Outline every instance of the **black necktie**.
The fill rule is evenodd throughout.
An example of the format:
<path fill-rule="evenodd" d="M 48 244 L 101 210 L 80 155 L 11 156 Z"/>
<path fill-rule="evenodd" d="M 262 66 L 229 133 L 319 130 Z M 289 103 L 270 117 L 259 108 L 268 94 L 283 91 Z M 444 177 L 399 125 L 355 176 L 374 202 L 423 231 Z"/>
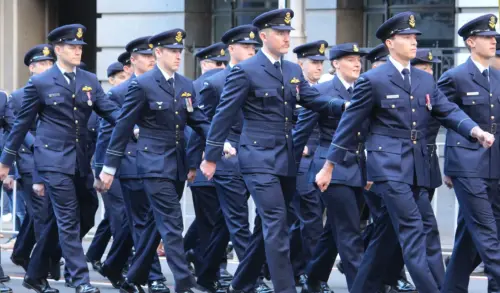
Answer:
<path fill-rule="evenodd" d="M 76 76 L 74 72 L 65 72 L 64 74 L 69 80 L 69 84 L 70 88 L 74 93 L 75 91 L 76 85 L 75 78 Z"/>
<path fill-rule="evenodd" d="M 276 69 L 278 75 L 280 76 L 281 80 L 283 79 L 281 65 L 282 64 L 278 61 L 277 60 L 274 64 L 274 66 Z"/>
<path fill-rule="evenodd" d="M 173 78 L 169 78 L 167 81 L 168 83 L 172 88 L 173 90 L 174 88 L 174 79 Z"/>
<path fill-rule="evenodd" d="M 403 73 L 404 87 L 407 92 L 411 92 L 410 78 L 409 74 L 410 74 L 409 70 L 406 68 L 401 71 L 402 75 Z"/>
<path fill-rule="evenodd" d="M 353 92 L 353 88 L 351 87 L 350 86 L 347 90 L 349 94 L 350 97 L 352 97 Z"/>
<path fill-rule="evenodd" d="M 489 71 L 490 70 L 486 69 L 482 72 L 482 74 L 487 80 L 489 83 Z"/>

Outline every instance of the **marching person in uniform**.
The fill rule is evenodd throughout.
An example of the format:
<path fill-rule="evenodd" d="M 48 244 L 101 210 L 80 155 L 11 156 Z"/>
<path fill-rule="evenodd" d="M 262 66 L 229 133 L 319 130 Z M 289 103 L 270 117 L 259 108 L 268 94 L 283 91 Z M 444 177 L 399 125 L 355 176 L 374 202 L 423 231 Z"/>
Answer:
<path fill-rule="evenodd" d="M 313 156 L 318 145 L 318 128 L 314 127 L 307 143 L 302 149 L 297 175 L 297 185 L 296 192 L 292 201 L 292 206 L 295 212 L 289 221 L 293 219 L 295 215 L 297 218 L 291 226 L 291 259 L 297 284 L 301 284 L 305 283 L 305 267 L 310 260 L 319 238 L 323 229 L 323 217 L 324 205 L 322 204 L 319 192 L 315 187 L 313 183 L 308 180 L 308 172 L 311 165 Z M 302 69 L 304 77 L 311 86 L 317 84 L 323 71 L 323 62 L 327 59 L 324 55 L 325 51 L 328 46 L 327 42 L 322 40 L 301 45 L 293 49 L 293 53 L 297 54 L 298 62 Z M 304 109 L 299 106 L 296 108 L 297 118 Z"/>
<path fill-rule="evenodd" d="M 23 102 L 12 131 L 7 139 L 0 160 L 0 180 L 5 178 L 15 158 L 22 141 L 38 114 L 39 120 L 34 146 L 34 155 L 35 167 L 46 188 L 46 193 L 50 199 L 49 215 L 57 220 L 45 229 L 32 254 L 42 253 L 46 259 L 59 241 L 77 293 L 95 293 L 101 291 L 90 284 L 89 275 L 80 237 L 80 219 L 78 199 L 79 192 L 86 192 L 87 175 L 90 170 L 86 148 L 87 131 L 86 124 L 93 109 L 113 124 L 118 114 L 118 109 L 106 97 L 95 75 L 77 68 L 80 63 L 85 27 L 78 24 L 61 26 L 49 33 L 48 40 L 53 43 L 57 58 L 56 66 L 31 78 L 24 91 Z M 46 292 L 49 287 L 44 275 L 44 268 L 48 263 L 43 261 L 35 262 L 31 261 L 23 285 L 38 292 Z"/>
<path fill-rule="evenodd" d="M 355 154 L 359 141 L 357 134 L 362 123 L 366 121 L 361 132 L 368 131 L 365 146 L 368 154 L 367 161 L 367 180 L 373 181 L 378 195 L 382 196 L 384 206 L 401 245 L 406 265 L 419 292 L 438 293 L 439 287 L 430 269 L 426 249 L 426 236 L 423 230 L 422 216 L 417 203 L 421 189 L 429 186 L 429 169 L 427 163 L 426 129 L 433 116 L 446 126 L 461 134 L 461 140 L 468 142 L 476 140 L 486 148 L 490 147 L 495 140 L 493 135 L 484 131 L 454 104 L 448 101 L 437 88 L 432 76 L 425 72 L 410 66 L 410 60 L 414 58 L 416 53 L 416 35 L 421 33 L 416 29 L 415 13 L 411 12 L 402 12 L 389 19 L 380 26 L 376 34 L 388 47 L 390 54 L 387 63 L 365 73 L 358 80 L 354 89 L 352 102 L 343 114 L 322 169 L 316 176 L 316 182 L 321 190 L 325 191 L 330 183 L 335 165 L 343 163 Z M 376 231 L 373 240 L 366 251 L 351 291 L 355 293 L 375 292 L 380 286 L 380 279 L 372 277 L 380 267 L 373 267 L 373 263 L 380 263 L 376 258 L 385 257 L 383 229 L 390 230 L 386 225 L 380 225 L 380 231 Z"/>
<path fill-rule="evenodd" d="M 159 238 L 150 203 L 144 190 L 142 179 L 138 172 L 137 155 L 137 143 L 136 138 L 139 132 L 139 128 L 134 127 L 134 137 L 130 134 L 125 153 L 121 160 L 119 169 L 110 190 L 121 188 L 121 193 L 123 198 L 124 212 L 127 221 L 129 233 L 132 233 L 132 237 L 135 248 L 139 247 L 142 238 L 151 239 L 143 249 L 150 251 L 156 250 L 158 244 L 153 241 Z M 108 95 L 110 100 L 116 103 L 119 107 L 123 106 L 128 89 L 133 80 L 154 68 L 155 62 L 152 50 L 149 45 L 150 35 L 131 40 L 126 46 L 134 73 L 129 80 L 109 90 Z M 158 255 L 153 253 L 151 262 L 148 266 L 144 265 L 141 269 L 147 274 L 148 291 L 156 293 L 170 293 L 169 289 L 165 283 L 166 279 L 163 275 Z M 106 152 L 114 127 L 105 121 L 101 121 L 96 154 L 96 176 L 100 175 L 104 162 Z M 123 282 L 122 289 L 126 292 L 141 292 L 139 286 L 135 287 Z M 118 223 L 122 222 L 121 228 L 124 232 L 127 228 L 124 224 L 122 219 L 117 219 Z M 117 196 L 115 204 L 120 210 L 120 200 Z M 104 274 L 111 270 L 104 268 Z M 111 264 L 111 268 L 119 266 Z M 96 177 L 97 182 L 101 180 Z M 118 187 L 113 186 L 119 183 Z M 123 267 L 123 260 L 120 261 Z"/>
<path fill-rule="evenodd" d="M 18 150 L 18 154 L 16 158 L 16 165 L 21 178 L 18 181 L 18 191 L 23 192 L 27 210 L 27 215 L 20 229 L 11 257 L 13 263 L 21 266 L 26 270 L 35 244 L 39 239 L 47 220 L 48 197 L 36 195 L 33 189 L 33 177 L 34 165 L 32 149 L 32 145 L 35 139 L 36 127 L 36 123 L 34 120 L 30 131 L 26 134 L 25 141 L 29 141 L 30 145 L 24 145 Z M 56 58 L 52 46 L 47 44 L 40 44 L 28 50 L 24 57 L 24 64 L 29 68 L 30 76 L 39 74 L 51 68 Z M 5 115 L 11 129 L 15 121 L 17 115 L 21 109 L 24 87 L 12 92 L 8 102 L 8 107 Z M 60 278 L 59 260 L 57 258 L 56 262 L 50 266 L 54 268 L 52 277 L 56 279 Z M 8 130 L 4 133 L 8 134 Z"/>
<path fill-rule="evenodd" d="M 188 177 L 188 185 L 191 190 L 193 199 L 194 209 L 196 217 L 192 224 L 197 226 L 194 231 L 197 233 L 197 240 L 193 250 L 194 262 L 199 285 L 214 291 L 215 292 L 220 289 L 222 285 L 216 281 L 203 281 L 199 276 L 202 270 L 201 267 L 208 264 L 204 256 L 210 244 L 211 239 L 221 238 L 225 243 L 224 250 L 229 240 L 227 228 L 219 206 L 217 195 L 217 191 L 213 182 L 206 179 L 201 172 L 199 168 L 204 150 L 204 145 L 201 138 L 195 131 L 191 131 L 186 150 L 186 156 L 188 163 L 189 170 Z M 199 59 L 202 75 L 193 82 L 193 86 L 197 95 L 202 88 L 205 80 L 209 77 L 224 69 L 228 61 L 226 54 L 226 45 L 220 42 L 199 50 L 194 56 Z M 221 263 L 223 256 L 223 252 L 216 256 L 214 262 Z M 209 254 L 207 258 L 214 259 Z M 196 95 L 196 102 L 200 98 Z"/>
<path fill-rule="evenodd" d="M 205 139 L 210 125 L 204 114 L 193 101 L 194 91 L 192 81 L 177 73 L 180 64 L 185 32 L 180 29 L 174 29 L 154 36 L 149 39 L 149 45 L 153 48 L 157 63 L 155 68 L 131 81 L 121 114 L 113 133 L 107 150 L 103 169 L 99 175 L 106 190 L 111 186 L 116 170 L 119 166 L 134 126 L 137 122 L 140 129 L 137 147 L 137 170 L 143 181 L 143 186 L 150 201 L 157 229 L 163 240 L 168 264 L 174 275 L 176 292 L 192 292 L 191 288 L 195 286 L 195 281 L 190 271 L 184 254 L 182 233 L 183 229 L 182 215 L 179 200 L 182 194 L 188 171 L 186 166 L 184 128 L 187 123 Z M 142 267 L 149 267 L 160 241 L 159 237 L 142 237 L 136 249 L 126 280 L 121 289 L 125 292 L 138 292 L 137 286 L 146 282 L 148 273 Z M 150 249 L 144 249 L 149 242 L 156 244 Z"/>
<path fill-rule="evenodd" d="M 133 67 L 131 63 L 131 53 L 127 51 L 126 51 L 119 55 L 119 56 L 117 59 L 117 61 L 123 64 L 123 68 L 124 72 L 129 76 L 129 79 L 134 73 Z"/>
<path fill-rule="evenodd" d="M 460 206 L 453 252 L 447 270 L 442 292 L 467 292 L 469 276 L 482 259 L 489 278 L 500 284 L 500 246 L 499 235 L 500 195 L 498 190 L 500 149 L 498 142 L 489 149 L 481 149 L 478 143 L 465 140 L 455 132 L 447 131 L 444 173 L 451 178 L 457 199 Z M 497 86 L 500 82 L 500 72 L 489 67 L 490 60 L 496 55 L 496 31 L 497 17 L 492 14 L 487 14 L 474 19 L 463 25 L 458 32 L 471 54 L 466 62 L 445 72 L 438 81 L 438 87 L 449 100 L 455 103 L 479 125 L 493 136 L 498 139 L 497 122 L 500 118 L 500 90 Z"/>
<path fill-rule="evenodd" d="M 329 276 L 335 260 L 337 249 L 341 257 L 349 289 L 351 288 L 363 255 L 364 250 L 360 227 L 360 208 L 363 203 L 363 188 L 366 184 L 366 176 L 364 152 L 364 147 L 361 140 L 362 136 L 361 130 L 356 130 L 360 140 L 354 156 L 346 157 L 344 162 L 337 164 L 328 187 L 322 196 L 326 206 L 328 227 L 322 235 L 312 259 L 307 268 L 307 281 L 301 292 L 322 292 L 321 282 L 327 282 Z M 314 176 L 322 167 L 332 139 L 336 132 L 343 110 L 349 106 L 352 95 L 354 84 L 361 72 L 361 59 L 366 53 L 355 43 L 344 43 L 332 47 L 329 56 L 336 71 L 335 79 L 320 84 L 316 87 L 320 93 L 341 97 L 345 101 L 335 115 L 321 115 L 310 110 L 305 110 L 300 114 L 294 134 L 294 144 L 296 148 L 296 158 L 299 158 L 299 149 L 304 146 L 310 133 L 315 125 L 319 124 L 320 133 L 319 144 L 310 172 L 311 182 L 314 182 Z M 334 254 L 325 252 L 332 249 Z M 336 249 L 331 247 L 337 245 Z"/>
<path fill-rule="evenodd" d="M 340 99 L 320 95 L 318 91 L 312 88 L 304 78 L 300 66 L 282 59 L 282 55 L 289 51 L 291 23 L 293 15 L 292 9 L 277 9 L 262 14 L 254 19 L 253 24 L 258 28 L 263 47 L 256 55 L 234 66 L 228 76 L 211 127 L 205 150 L 205 158 L 200 168 L 210 180 L 216 171 L 216 165 L 221 159 L 225 141 L 233 124 L 239 112 L 243 110 L 244 121 L 239 144 L 239 155 L 240 169 L 248 189 L 256 204 L 263 225 L 256 225 L 249 245 L 232 282 L 233 291 L 248 292 L 253 290 L 263 264 L 267 260 L 275 292 L 296 292 L 293 272 L 289 257 L 289 246 L 288 225 L 286 214 L 295 190 L 296 165 L 294 158 L 292 135 L 292 115 L 297 103 L 308 108 L 324 112 L 331 112 Z"/>

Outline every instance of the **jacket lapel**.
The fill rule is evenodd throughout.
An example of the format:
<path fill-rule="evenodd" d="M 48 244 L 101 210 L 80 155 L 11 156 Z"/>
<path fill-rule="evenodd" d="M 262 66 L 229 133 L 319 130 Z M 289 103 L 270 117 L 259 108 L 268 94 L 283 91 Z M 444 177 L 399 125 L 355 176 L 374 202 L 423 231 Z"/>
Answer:
<path fill-rule="evenodd" d="M 258 57 L 261 64 L 261 65 L 268 74 L 275 78 L 282 83 L 284 83 L 282 79 L 283 75 L 279 72 L 277 71 L 280 69 L 276 69 L 269 59 L 260 51 L 258 52 Z M 284 71 L 284 68 L 281 69 Z"/>
<path fill-rule="evenodd" d="M 76 74 L 76 81 L 75 94 L 78 95 L 78 94 L 82 89 L 85 86 L 90 86 L 89 84 L 85 84 L 84 76 L 82 72 L 83 71 L 78 68 L 77 67 Z"/>
<path fill-rule="evenodd" d="M 55 84 L 66 89 L 71 92 L 72 92 L 72 90 L 69 85 L 62 73 L 56 65 L 55 65 L 50 69 L 53 77 L 54 81 Z"/>
<path fill-rule="evenodd" d="M 347 90 L 344 85 L 338 77 L 339 76 L 335 76 L 332 80 L 333 87 L 338 91 L 341 97 L 345 100 L 349 101 L 351 98 Z"/>
<path fill-rule="evenodd" d="M 153 70 L 155 70 L 154 75 L 157 82 L 160 88 L 162 89 L 173 97 L 175 96 L 175 94 L 174 89 L 170 86 L 160 70 L 157 65 L 156 65 Z"/>
<path fill-rule="evenodd" d="M 403 78 L 394 65 L 390 61 L 386 63 L 386 64 L 388 68 L 388 73 L 389 78 L 392 83 L 410 94 L 410 92 L 409 92 L 405 89 L 404 84 Z"/>
<path fill-rule="evenodd" d="M 410 76 L 411 88 L 411 92 L 414 93 L 415 93 L 420 84 L 420 76 L 421 72 L 419 72 L 416 68 L 412 67 L 411 68 Z"/>
<path fill-rule="evenodd" d="M 473 62 L 470 57 L 467 61 L 467 65 L 469 70 L 469 73 L 472 75 L 474 82 L 481 86 L 489 92 L 490 92 L 490 88 L 489 83 L 486 77 L 484 77 L 477 67 Z"/>

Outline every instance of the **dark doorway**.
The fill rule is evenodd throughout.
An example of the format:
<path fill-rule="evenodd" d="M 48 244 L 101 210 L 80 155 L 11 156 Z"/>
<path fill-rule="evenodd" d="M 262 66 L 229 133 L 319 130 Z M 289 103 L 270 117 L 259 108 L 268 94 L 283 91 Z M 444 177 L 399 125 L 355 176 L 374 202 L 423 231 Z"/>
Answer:
<path fill-rule="evenodd" d="M 96 0 L 75 1 L 59 0 L 50 0 L 49 31 L 56 27 L 68 24 L 79 23 L 85 26 L 88 29 L 84 35 L 84 39 L 87 44 L 83 50 L 83 54 L 82 61 L 87 65 L 88 71 L 95 73 L 96 67 L 96 55 L 97 51 L 96 40 L 97 39 L 96 32 L 97 7 Z"/>

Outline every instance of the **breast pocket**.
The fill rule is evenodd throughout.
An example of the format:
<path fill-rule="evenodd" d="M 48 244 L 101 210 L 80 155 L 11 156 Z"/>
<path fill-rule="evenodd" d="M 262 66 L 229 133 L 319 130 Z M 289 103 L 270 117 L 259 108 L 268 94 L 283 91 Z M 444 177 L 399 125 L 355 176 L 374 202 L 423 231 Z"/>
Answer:
<path fill-rule="evenodd" d="M 465 106 L 471 106 L 482 105 L 486 103 L 486 98 L 483 96 L 466 96 L 461 98 L 462 104 Z"/>
<path fill-rule="evenodd" d="M 381 105 L 379 106 L 383 109 L 391 110 L 392 109 L 396 110 L 397 109 L 404 108 L 404 101 L 400 98 L 396 98 L 398 99 L 387 99 L 381 100 Z"/>
<path fill-rule="evenodd" d="M 62 96 L 59 96 L 55 97 L 47 97 L 45 100 L 46 107 L 47 106 L 57 106 L 63 103 L 64 101 L 64 97 Z"/>
<path fill-rule="evenodd" d="M 256 103 L 262 107 L 264 113 L 265 112 L 271 112 L 268 110 L 272 107 L 277 105 L 279 96 L 278 95 L 278 91 L 275 89 L 260 89 L 254 91 L 255 103 Z"/>
<path fill-rule="evenodd" d="M 155 116 L 156 122 L 159 125 L 167 125 L 172 119 L 172 113 L 169 112 L 170 106 L 168 103 L 161 101 L 156 101 L 154 102 L 149 102 L 149 109 L 153 112 Z"/>

